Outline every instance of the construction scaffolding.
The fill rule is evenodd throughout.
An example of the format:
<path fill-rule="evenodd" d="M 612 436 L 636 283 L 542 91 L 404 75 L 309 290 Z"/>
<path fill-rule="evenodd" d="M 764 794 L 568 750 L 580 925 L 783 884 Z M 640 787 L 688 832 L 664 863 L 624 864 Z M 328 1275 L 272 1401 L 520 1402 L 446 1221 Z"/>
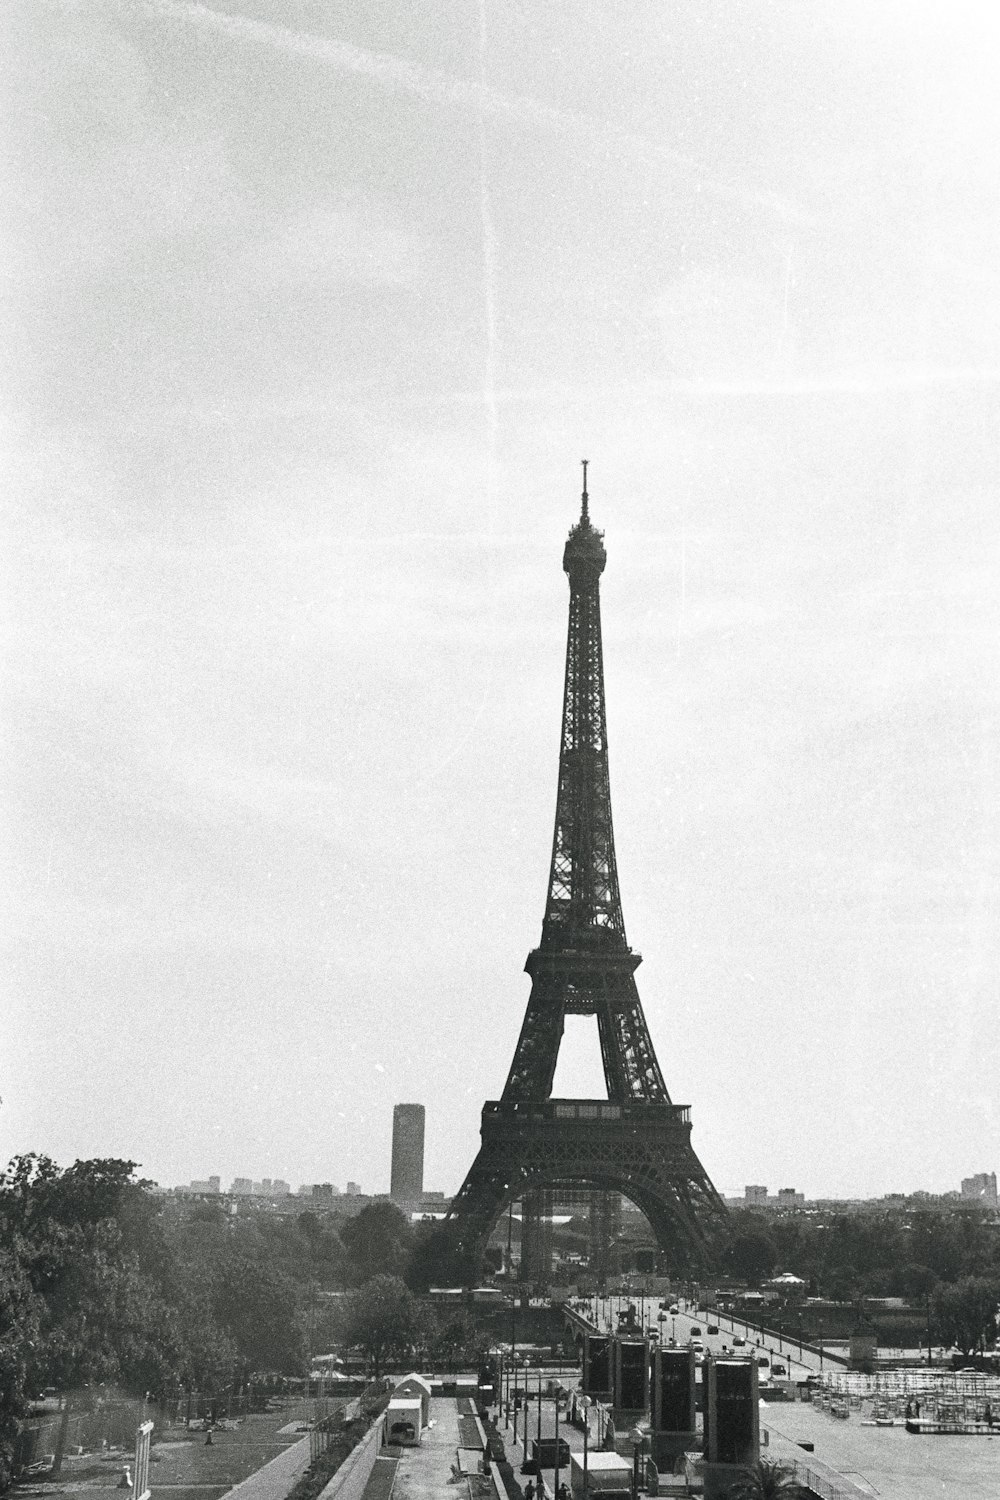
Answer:
<path fill-rule="evenodd" d="M 904 1425 L 912 1433 L 1000 1434 L 1000 1376 L 978 1371 L 940 1371 L 912 1368 L 863 1373 L 838 1371 L 826 1373 L 813 1401 L 831 1416 L 844 1419 L 855 1413 L 863 1425 L 884 1426 Z"/>

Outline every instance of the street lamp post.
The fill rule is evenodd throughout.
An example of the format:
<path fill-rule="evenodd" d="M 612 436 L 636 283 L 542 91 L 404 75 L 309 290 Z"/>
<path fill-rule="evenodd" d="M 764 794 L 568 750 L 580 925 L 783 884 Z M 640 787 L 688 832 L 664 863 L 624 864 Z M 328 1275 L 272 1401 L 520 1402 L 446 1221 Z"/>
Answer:
<path fill-rule="evenodd" d="M 584 1426 L 583 1469 L 583 1500 L 587 1500 L 588 1494 L 589 1472 L 589 1398 L 584 1395 L 583 1400 Z"/>
<path fill-rule="evenodd" d="M 560 1467 L 559 1458 L 560 1423 L 559 1392 L 557 1387 L 554 1400 L 555 1412 L 555 1455 L 553 1489 L 554 1496 L 558 1500 Z"/>
<path fill-rule="evenodd" d="M 511 1365 L 515 1370 L 515 1384 L 516 1382 L 516 1290 L 511 1280 Z M 512 1205 L 511 1203 L 509 1210 L 508 1227 L 508 1276 L 510 1276 Z"/>
<path fill-rule="evenodd" d="M 637 1500 L 639 1489 L 640 1465 L 644 1435 L 637 1425 L 630 1434 L 633 1445 L 632 1500 Z"/>

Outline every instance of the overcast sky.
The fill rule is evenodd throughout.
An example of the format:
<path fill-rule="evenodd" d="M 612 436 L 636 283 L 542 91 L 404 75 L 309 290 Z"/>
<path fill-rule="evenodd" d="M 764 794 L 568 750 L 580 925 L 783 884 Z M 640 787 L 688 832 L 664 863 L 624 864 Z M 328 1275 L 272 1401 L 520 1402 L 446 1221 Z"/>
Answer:
<path fill-rule="evenodd" d="M 826 1196 L 957 1188 L 961 1175 L 1000 1167 L 998 840 L 1000 20 L 995 6 L 903 0 L 718 1 L 336 0 L 13 0 L 5 8 L 6 641 L 7 926 L 0 1155 L 129 1156 L 165 1185 L 215 1172 L 388 1188 L 392 1104 L 427 1104 L 426 1186 L 454 1192 L 477 1151 L 481 1104 L 502 1090 L 529 991 L 522 963 L 540 935 L 552 836 L 568 591 L 560 556 L 589 457 L 593 521 L 607 533 L 603 607 L 613 806 L 625 917 L 650 1030 L 673 1100 L 692 1105 L 695 1149 L 721 1191 L 756 1181 Z M 596 1091 L 597 1037 L 576 1017 L 557 1074 L 557 1093 Z"/>

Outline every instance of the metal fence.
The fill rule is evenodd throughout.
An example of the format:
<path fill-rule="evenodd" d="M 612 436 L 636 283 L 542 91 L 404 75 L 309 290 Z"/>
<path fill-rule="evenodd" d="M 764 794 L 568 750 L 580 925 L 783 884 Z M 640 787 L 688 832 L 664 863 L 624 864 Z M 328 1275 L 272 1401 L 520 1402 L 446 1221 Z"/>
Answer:
<path fill-rule="evenodd" d="M 309 1430 L 310 1452 L 310 1462 L 315 1463 L 317 1459 L 335 1445 L 343 1441 L 344 1436 L 345 1414 L 343 1406 L 338 1404 L 335 1408 L 317 1416 Z M 329 1406 L 330 1402 L 323 1402 L 322 1406 Z"/>
<path fill-rule="evenodd" d="M 862 1492 L 853 1484 L 833 1479 L 799 1463 L 794 1463 L 794 1478 L 800 1484 L 806 1486 L 820 1500 L 858 1500 Z"/>

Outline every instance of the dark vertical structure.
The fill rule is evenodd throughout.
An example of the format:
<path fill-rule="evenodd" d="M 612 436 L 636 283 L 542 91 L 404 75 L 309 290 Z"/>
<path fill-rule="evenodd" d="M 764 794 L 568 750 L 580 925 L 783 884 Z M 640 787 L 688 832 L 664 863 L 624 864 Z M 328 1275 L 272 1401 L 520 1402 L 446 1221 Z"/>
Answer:
<path fill-rule="evenodd" d="M 396 1202 L 410 1203 L 419 1201 L 423 1194 L 423 1177 L 425 1110 L 424 1105 L 402 1103 L 394 1107 L 393 1124 L 390 1197 Z"/>
<path fill-rule="evenodd" d="M 622 1223 L 620 1193 L 594 1192 L 589 1195 L 589 1255 L 590 1269 L 597 1282 L 598 1290 L 604 1290 L 608 1279 L 620 1273 L 620 1257 L 618 1248 Z"/>
<path fill-rule="evenodd" d="M 553 1255 L 553 1219 L 555 1208 L 553 1191 L 549 1188 L 537 1188 L 525 1193 L 522 1205 L 520 1281 L 532 1285 L 547 1285 L 551 1279 Z"/>
<path fill-rule="evenodd" d="M 502 1098 L 483 1106 L 481 1150 L 450 1210 L 461 1242 L 468 1254 L 480 1258 L 488 1235 L 505 1204 L 534 1187 L 571 1183 L 626 1195 L 646 1214 L 660 1247 L 675 1268 L 698 1262 L 704 1250 L 706 1220 L 725 1211 L 691 1145 L 689 1109 L 671 1103 L 649 1036 L 634 976 L 641 959 L 627 944 L 620 897 L 611 812 L 599 589 L 606 558 L 602 535 L 590 522 L 585 463 L 581 515 L 566 541 L 562 565 L 569 579 L 570 600 L 556 814 L 548 892 L 539 946 L 528 955 L 525 967 L 533 986 Z M 551 1088 L 567 1013 L 596 1016 L 608 1100 L 553 1100 Z"/>
<path fill-rule="evenodd" d="M 759 1410 L 757 1365 L 753 1359 L 710 1358 L 703 1365 L 703 1379 L 705 1384 L 704 1429 L 704 1454 L 709 1464 L 744 1467 L 756 1462 L 759 1452 Z"/>

